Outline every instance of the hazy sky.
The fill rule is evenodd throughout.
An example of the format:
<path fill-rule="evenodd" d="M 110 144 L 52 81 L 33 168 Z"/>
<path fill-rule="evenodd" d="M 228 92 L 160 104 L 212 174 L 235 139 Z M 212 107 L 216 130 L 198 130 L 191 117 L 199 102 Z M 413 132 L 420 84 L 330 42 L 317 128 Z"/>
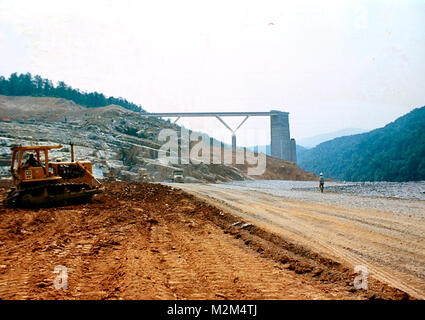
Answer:
<path fill-rule="evenodd" d="M 273 109 L 290 112 L 291 136 L 302 138 L 350 127 L 371 129 L 382 126 L 414 108 L 425 105 L 425 0 L 373 1 L 246 1 L 183 1 L 104 1 L 42 1 L 0 0 L 0 75 L 8 76 L 13 72 L 30 72 L 57 81 L 62 80 L 73 87 L 125 98 L 143 106 L 148 112 L 191 111 L 267 111 Z M 237 141 L 244 145 L 247 137 L 255 137 L 257 143 L 266 143 L 269 139 L 269 118 L 250 118 L 240 130 Z M 213 136 L 230 141 L 228 131 L 215 119 L 191 119 L 178 122 L 193 129 L 205 131 Z M 235 126 L 238 118 L 228 122 Z"/>

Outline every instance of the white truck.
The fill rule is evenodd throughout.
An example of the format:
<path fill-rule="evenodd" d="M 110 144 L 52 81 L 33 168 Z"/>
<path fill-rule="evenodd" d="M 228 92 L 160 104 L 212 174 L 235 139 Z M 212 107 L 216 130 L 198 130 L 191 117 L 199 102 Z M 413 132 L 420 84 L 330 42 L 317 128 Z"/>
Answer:
<path fill-rule="evenodd" d="M 173 182 L 180 183 L 184 183 L 184 179 L 183 170 L 175 170 L 173 174 Z"/>

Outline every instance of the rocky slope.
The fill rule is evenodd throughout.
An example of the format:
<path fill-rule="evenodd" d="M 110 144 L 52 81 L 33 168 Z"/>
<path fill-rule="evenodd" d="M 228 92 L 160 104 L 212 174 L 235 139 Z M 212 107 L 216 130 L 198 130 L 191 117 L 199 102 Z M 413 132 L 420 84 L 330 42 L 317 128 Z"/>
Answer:
<path fill-rule="evenodd" d="M 65 146 L 59 151 L 52 152 L 52 159 L 61 158 L 65 160 L 70 158 L 68 143 L 73 142 L 75 146 L 76 159 L 86 159 L 93 162 L 95 174 L 99 177 L 131 181 L 139 179 L 140 169 L 147 169 L 154 181 L 162 181 L 170 178 L 173 172 L 178 166 L 161 163 L 158 159 L 158 150 L 162 144 L 158 142 L 158 135 L 161 129 L 168 128 L 178 131 L 179 127 L 169 122 L 154 118 L 147 118 L 138 113 L 113 105 L 97 108 L 85 108 L 65 99 L 41 97 L 12 97 L 0 95 L 0 167 L 3 174 L 7 176 L 7 170 L 10 164 L 10 146 L 14 144 L 28 145 L 35 144 L 61 144 Z M 199 181 L 218 182 L 251 178 L 265 179 L 300 180 L 309 180 L 316 179 L 315 175 L 306 172 L 299 168 L 295 164 L 277 159 L 267 157 L 267 165 L 265 173 L 261 176 L 247 176 L 248 164 L 234 166 L 219 164 L 211 165 L 203 164 L 183 166 L 186 178 L 190 181 Z"/>

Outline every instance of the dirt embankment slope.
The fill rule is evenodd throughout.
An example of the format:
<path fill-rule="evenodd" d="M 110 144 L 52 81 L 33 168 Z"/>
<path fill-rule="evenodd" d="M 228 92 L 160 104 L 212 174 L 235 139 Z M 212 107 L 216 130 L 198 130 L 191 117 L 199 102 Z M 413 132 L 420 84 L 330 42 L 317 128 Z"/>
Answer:
<path fill-rule="evenodd" d="M 257 180 L 283 180 L 306 181 L 318 181 L 318 176 L 313 173 L 308 172 L 298 167 L 296 163 L 291 162 L 275 158 L 268 156 L 266 156 L 267 165 L 263 174 L 258 176 L 253 176 L 251 177 Z M 247 172 L 246 166 L 241 166 L 241 170 L 245 173 Z M 238 168 L 240 166 L 236 165 Z"/>
<path fill-rule="evenodd" d="M 355 290 L 353 286 L 354 275 L 346 267 L 256 227 L 245 224 L 235 217 L 203 202 L 184 192 L 163 185 L 138 183 L 106 183 L 106 193 L 97 196 L 91 203 L 33 210 L 27 209 L 0 209 L 0 298 L 5 299 L 349 299 L 371 299 L 376 298 L 397 299 L 408 298 L 407 294 L 369 278 L 369 290 Z M 53 283 L 56 276 L 53 272 L 57 265 L 65 266 L 68 271 L 68 290 L 55 290 Z M 2 196 L 7 187 L 2 186 Z"/>
<path fill-rule="evenodd" d="M 25 121 L 33 119 L 39 121 L 64 121 L 64 118 L 73 114 L 77 114 L 87 109 L 68 100 L 59 98 L 41 97 L 31 97 L 21 96 L 13 97 L 0 95 L 0 118 L 9 118 L 15 121 Z"/>

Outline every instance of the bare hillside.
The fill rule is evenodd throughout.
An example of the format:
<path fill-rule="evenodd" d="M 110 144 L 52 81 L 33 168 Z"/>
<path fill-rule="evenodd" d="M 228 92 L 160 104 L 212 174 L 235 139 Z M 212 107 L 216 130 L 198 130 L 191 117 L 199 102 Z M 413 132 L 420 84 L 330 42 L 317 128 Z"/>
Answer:
<path fill-rule="evenodd" d="M 78 105 L 71 101 L 59 98 L 39 97 L 12 97 L 0 95 L 0 118 L 9 118 L 16 121 L 24 121 L 33 119 L 47 121 L 63 121 L 65 117 L 69 116 L 72 114 L 81 114 L 86 108 Z"/>
<path fill-rule="evenodd" d="M 265 173 L 260 176 L 247 176 L 248 165 L 238 165 L 234 166 L 218 164 L 214 165 L 203 164 L 179 166 L 162 163 L 158 161 L 158 150 L 162 144 L 157 141 L 159 131 L 167 127 L 178 131 L 178 126 L 163 120 L 143 117 L 138 113 L 125 109 L 121 106 L 113 105 L 97 108 L 85 108 L 71 101 L 59 98 L 35 97 L 12 97 L 0 95 L 0 130 L 0 165 L 6 173 L 10 158 L 10 146 L 14 144 L 28 145 L 33 144 L 55 144 L 59 143 L 65 146 L 72 141 L 76 146 L 76 159 L 87 159 L 94 163 L 95 174 L 100 177 L 130 181 L 139 179 L 139 169 L 146 169 L 155 181 L 162 181 L 171 177 L 173 171 L 179 167 L 184 170 L 185 175 L 191 182 L 219 182 L 251 178 L 262 179 L 305 180 L 316 180 L 316 175 L 305 172 L 293 163 L 273 158 L 267 156 L 267 164 Z M 67 147 L 53 154 L 53 158 L 59 157 L 65 159 L 69 158 L 69 150 Z"/>

